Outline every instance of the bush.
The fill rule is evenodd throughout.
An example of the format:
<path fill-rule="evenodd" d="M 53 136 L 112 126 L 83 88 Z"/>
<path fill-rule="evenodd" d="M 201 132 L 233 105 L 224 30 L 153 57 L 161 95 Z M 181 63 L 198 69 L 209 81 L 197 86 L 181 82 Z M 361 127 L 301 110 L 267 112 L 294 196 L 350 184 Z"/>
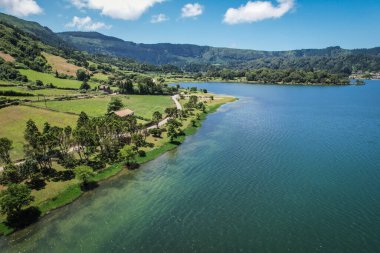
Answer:
<path fill-rule="evenodd" d="M 8 91 L 0 91 L 0 96 L 16 96 L 23 97 L 34 96 L 33 94 L 29 93 L 18 92 L 10 90 Z"/>

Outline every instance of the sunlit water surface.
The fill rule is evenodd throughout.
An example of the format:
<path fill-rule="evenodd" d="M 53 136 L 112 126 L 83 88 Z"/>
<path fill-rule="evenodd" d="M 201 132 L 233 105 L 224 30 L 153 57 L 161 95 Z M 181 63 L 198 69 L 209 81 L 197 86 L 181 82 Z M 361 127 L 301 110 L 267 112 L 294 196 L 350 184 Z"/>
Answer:
<path fill-rule="evenodd" d="M 212 92 L 240 97 L 240 101 L 222 106 L 218 112 L 208 116 L 201 129 L 176 150 L 166 154 L 135 172 L 112 180 L 68 206 L 56 211 L 45 217 L 38 223 L 7 238 L 0 238 L 0 252 L 102 252 L 158 253 L 163 252 L 227 252 L 324 252 L 361 253 L 380 252 L 380 81 L 371 81 L 365 86 L 331 87 L 319 87 L 230 84 L 198 84 Z"/>

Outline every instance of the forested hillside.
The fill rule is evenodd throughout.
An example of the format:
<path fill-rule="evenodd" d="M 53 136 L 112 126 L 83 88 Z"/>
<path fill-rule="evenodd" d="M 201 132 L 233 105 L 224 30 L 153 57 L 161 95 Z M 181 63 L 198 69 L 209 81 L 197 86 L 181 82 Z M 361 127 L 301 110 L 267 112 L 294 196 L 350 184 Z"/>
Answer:
<path fill-rule="evenodd" d="M 331 47 L 324 49 L 307 49 L 287 51 L 261 51 L 211 47 L 205 46 L 171 44 L 167 43 L 162 44 L 140 44 L 124 41 L 120 39 L 103 35 L 99 33 L 91 32 L 67 32 L 58 34 L 64 40 L 80 49 L 93 53 L 97 53 L 131 58 L 148 63 L 155 64 L 173 64 L 181 67 L 186 71 L 191 72 L 206 71 L 212 66 L 218 65 L 220 68 L 247 69 L 269 68 L 277 69 L 324 70 L 334 73 L 349 74 L 356 71 L 380 71 L 380 48 L 347 50 L 339 47 Z"/>
<path fill-rule="evenodd" d="M 127 59 L 133 65 L 133 69 L 139 68 L 145 70 L 158 69 L 150 65 L 175 65 L 188 73 L 204 72 L 218 68 L 219 70 L 228 69 L 240 70 L 244 69 L 248 70 L 265 68 L 285 70 L 292 69 L 308 71 L 326 71 L 330 73 L 347 75 L 359 71 L 380 72 L 380 47 L 369 49 L 359 49 L 349 50 L 338 47 L 331 47 L 323 49 L 306 49 L 286 51 L 264 51 L 222 48 L 184 44 L 171 44 L 167 43 L 151 44 L 141 44 L 122 40 L 118 38 L 108 36 L 95 32 L 67 32 L 56 34 L 49 29 L 37 23 L 24 20 L 4 14 L 0 14 L 0 22 L 7 23 L 52 47 L 58 48 L 60 55 L 69 58 L 78 58 L 78 55 L 72 55 L 75 48 L 89 53 L 112 57 L 105 60 L 120 58 Z M 142 62 L 144 64 L 138 64 L 134 61 Z M 83 59 L 76 59 L 82 62 Z"/>

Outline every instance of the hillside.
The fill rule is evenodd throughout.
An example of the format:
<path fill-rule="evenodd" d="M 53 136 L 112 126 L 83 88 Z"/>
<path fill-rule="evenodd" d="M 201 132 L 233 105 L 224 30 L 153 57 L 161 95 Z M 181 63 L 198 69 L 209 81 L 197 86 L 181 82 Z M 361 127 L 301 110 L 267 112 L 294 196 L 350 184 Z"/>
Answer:
<path fill-rule="evenodd" d="M 67 32 L 58 34 L 61 38 L 70 44 L 75 45 L 78 49 L 98 54 L 105 54 L 115 56 L 131 58 L 148 63 L 155 64 L 172 64 L 183 67 L 187 71 L 202 69 L 210 65 L 218 65 L 222 67 L 254 69 L 261 68 L 287 69 L 292 68 L 310 70 L 308 69 L 327 70 L 336 73 L 340 73 L 349 74 L 354 71 L 362 70 L 375 71 L 380 71 L 380 47 L 369 49 L 361 49 L 349 50 L 338 47 L 331 47 L 323 49 L 308 49 L 285 51 L 264 51 L 222 48 L 184 44 L 171 44 L 167 43 L 153 44 L 140 44 L 126 41 L 113 37 L 106 36 L 95 32 Z"/>
<path fill-rule="evenodd" d="M 225 68 L 238 69 L 259 69 L 264 68 L 279 69 L 320 70 L 347 75 L 359 71 L 380 72 L 380 47 L 369 49 L 359 49 L 349 50 L 338 47 L 330 47 L 323 49 L 306 49 L 286 51 L 263 51 L 242 49 L 222 48 L 184 44 L 172 44 L 168 43 L 148 44 L 136 43 L 105 35 L 95 32 L 66 32 L 56 34 L 48 28 L 37 23 L 24 20 L 8 15 L 0 13 L 0 22 L 6 23 L 29 34 L 33 37 L 40 40 L 46 44 L 59 49 L 60 55 L 66 58 L 74 58 L 80 61 L 84 60 L 73 54 L 73 48 L 95 54 L 104 55 L 114 57 L 132 59 L 143 63 L 157 65 L 174 65 L 187 72 L 198 72 L 216 68 L 221 69 Z M 148 69 L 155 69 L 151 65 Z"/>
<path fill-rule="evenodd" d="M 47 27 L 41 26 L 39 23 L 35 22 L 28 21 L 9 15 L 2 13 L 0 13 L 0 22 L 6 23 L 11 25 L 27 33 L 49 45 L 57 47 L 68 47 L 67 43 L 65 42 L 52 31 Z"/>

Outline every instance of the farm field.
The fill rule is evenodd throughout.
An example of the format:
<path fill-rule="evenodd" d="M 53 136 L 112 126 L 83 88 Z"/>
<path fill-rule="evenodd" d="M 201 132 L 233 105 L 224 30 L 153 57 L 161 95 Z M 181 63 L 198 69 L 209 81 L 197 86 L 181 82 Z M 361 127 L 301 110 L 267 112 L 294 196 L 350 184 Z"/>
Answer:
<path fill-rule="evenodd" d="M 127 96 L 116 96 L 122 99 L 125 108 L 128 108 L 134 111 L 137 116 L 142 116 L 142 117 L 150 119 L 154 111 L 160 111 L 162 114 L 166 108 L 175 106 L 170 96 L 159 96 L 137 95 L 129 95 Z M 100 116 L 104 115 L 107 111 L 107 107 L 112 97 L 108 96 L 106 97 L 99 97 L 95 98 L 87 99 L 64 101 L 53 101 L 47 102 L 47 107 L 58 111 L 74 113 L 78 114 L 83 111 L 87 113 L 90 116 Z M 45 102 L 38 102 L 33 105 L 45 107 Z"/>
<path fill-rule="evenodd" d="M 5 80 L 0 80 L 0 85 L 13 86 L 15 86 L 20 85 L 25 83 L 23 83 L 18 81 L 12 80 L 13 81 Z"/>
<path fill-rule="evenodd" d="M 0 137 L 6 137 L 11 140 L 13 140 L 13 144 L 14 148 L 11 152 L 12 159 L 23 159 L 24 130 L 27 122 L 30 118 L 36 123 L 39 128 L 42 128 L 44 123 L 48 122 L 52 125 L 63 127 L 69 125 L 73 126 L 76 124 L 77 116 L 58 112 L 54 112 L 42 109 L 25 106 L 10 106 L 0 110 L 0 120 L 1 124 L 0 131 Z"/>
<path fill-rule="evenodd" d="M 28 69 L 21 69 L 20 72 L 23 75 L 27 76 L 29 80 L 33 81 L 40 80 L 45 84 L 47 84 L 51 83 L 55 86 L 59 88 L 79 89 L 81 84 L 81 82 L 77 80 L 65 79 L 60 79 L 55 77 L 51 74 L 43 73 Z M 98 85 L 97 84 L 92 82 L 88 82 L 92 88 L 94 88 Z"/>
<path fill-rule="evenodd" d="M 54 72 L 56 71 L 61 74 L 64 74 L 72 76 L 76 76 L 76 74 L 77 70 L 82 69 L 82 68 L 70 63 L 65 59 L 59 56 L 57 56 L 47 53 L 44 52 L 43 55 L 51 66 Z"/>
<path fill-rule="evenodd" d="M 5 61 L 10 62 L 14 62 L 15 60 L 13 56 L 12 58 L 12 56 L 8 54 L 3 52 L 4 51 L 0 51 L 0 58 L 1 58 Z"/>
<path fill-rule="evenodd" d="M 36 96 L 37 95 L 54 96 L 62 96 L 73 95 L 80 94 L 76 91 L 71 90 L 53 89 L 45 89 L 35 90 L 31 90 L 26 87 L 16 86 L 12 87 L 0 87 L 0 91 L 13 91 L 32 94 Z"/>
<path fill-rule="evenodd" d="M 95 79 L 101 81 L 108 81 L 108 76 L 104 74 L 100 73 L 97 73 L 95 74 L 90 78 Z"/>

